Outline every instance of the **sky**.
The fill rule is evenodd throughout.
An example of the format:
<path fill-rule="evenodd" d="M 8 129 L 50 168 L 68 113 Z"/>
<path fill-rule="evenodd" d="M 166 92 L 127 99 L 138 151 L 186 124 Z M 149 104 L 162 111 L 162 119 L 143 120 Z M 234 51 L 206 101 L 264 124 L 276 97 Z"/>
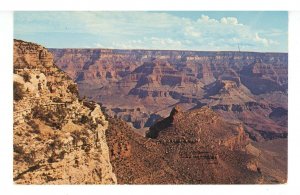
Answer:
<path fill-rule="evenodd" d="M 144 11 L 134 12 L 111 12 L 107 11 L 97 12 L 84 12 L 14 12 L 14 38 L 37 43 L 49 48 L 101 48 L 124 49 L 151 49 L 217 51 L 237 51 L 239 46 L 241 51 L 274 52 L 288 52 L 288 12 L 255 12 L 243 11 L 239 12 L 225 11 L 171 11 L 149 12 Z"/>

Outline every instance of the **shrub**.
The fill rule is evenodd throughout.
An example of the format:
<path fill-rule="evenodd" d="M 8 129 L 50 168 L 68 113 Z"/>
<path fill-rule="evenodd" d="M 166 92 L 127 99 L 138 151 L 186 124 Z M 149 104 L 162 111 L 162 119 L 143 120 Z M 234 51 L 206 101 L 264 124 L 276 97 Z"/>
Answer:
<path fill-rule="evenodd" d="M 78 131 L 74 131 L 71 133 L 72 139 L 73 137 L 73 142 L 75 143 L 79 141 L 81 137 L 82 132 L 81 134 L 81 132 L 77 130 Z"/>
<path fill-rule="evenodd" d="M 64 108 L 58 105 L 56 108 L 56 110 L 48 110 L 44 108 L 41 106 L 35 106 L 32 110 L 33 118 L 38 118 L 46 122 L 46 124 L 57 129 L 61 129 L 64 122 L 64 120 L 67 115 L 67 113 Z"/>
<path fill-rule="evenodd" d="M 99 126 L 96 124 L 91 123 L 89 124 L 92 131 L 93 131 Z"/>
<path fill-rule="evenodd" d="M 38 134 L 40 133 L 39 125 L 33 120 L 32 120 L 28 122 L 28 124 L 32 129 L 33 131 L 31 132 Z"/>
<path fill-rule="evenodd" d="M 58 156 L 58 158 L 62 160 L 62 158 L 63 160 L 67 152 L 66 151 L 62 151 Z"/>
<path fill-rule="evenodd" d="M 33 164 L 35 161 L 36 156 L 36 152 L 32 150 L 33 151 L 28 152 L 30 153 L 25 153 L 23 156 L 24 161 L 29 164 Z"/>
<path fill-rule="evenodd" d="M 44 115 L 44 112 L 47 111 L 43 109 L 42 106 L 38 106 L 38 105 L 32 108 L 32 114 L 34 118 L 38 118 L 43 119 Z"/>
<path fill-rule="evenodd" d="M 95 103 L 91 101 L 83 101 L 83 105 L 89 108 L 90 110 L 94 110 L 96 107 L 96 103 Z"/>
<path fill-rule="evenodd" d="M 31 78 L 30 74 L 28 72 L 25 72 L 24 76 L 23 74 L 23 78 L 25 82 L 29 82 Z"/>
<path fill-rule="evenodd" d="M 19 101 L 23 99 L 25 95 L 24 90 L 24 86 L 21 84 L 17 82 L 14 82 L 14 86 L 13 90 L 14 94 L 13 93 L 14 99 L 15 101 Z"/>
<path fill-rule="evenodd" d="M 56 103 L 62 103 L 63 102 L 61 98 L 57 97 L 54 97 L 52 101 Z"/>
<path fill-rule="evenodd" d="M 83 115 L 80 120 L 80 123 L 84 124 L 88 122 L 89 120 L 89 118 L 87 116 Z"/>
<path fill-rule="evenodd" d="M 62 121 L 63 120 L 64 120 L 67 115 L 67 113 L 66 109 L 62 106 L 58 105 L 56 109 L 56 112 L 54 113 L 58 119 Z"/>
<path fill-rule="evenodd" d="M 18 144 L 13 144 L 13 151 L 19 154 L 24 154 L 25 152 L 22 146 L 16 145 Z"/>
<path fill-rule="evenodd" d="M 78 89 L 76 84 L 71 84 L 68 86 L 68 90 L 73 94 L 77 96 L 79 95 Z"/>
<path fill-rule="evenodd" d="M 42 86 L 41 83 L 38 83 L 38 89 L 39 91 L 42 90 Z"/>

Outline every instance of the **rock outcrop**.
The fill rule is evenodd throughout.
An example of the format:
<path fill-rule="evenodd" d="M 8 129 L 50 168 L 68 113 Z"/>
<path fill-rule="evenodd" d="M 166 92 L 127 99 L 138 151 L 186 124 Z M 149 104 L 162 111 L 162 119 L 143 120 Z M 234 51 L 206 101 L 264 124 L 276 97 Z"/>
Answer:
<path fill-rule="evenodd" d="M 225 146 L 229 148 L 230 150 L 244 148 L 249 141 L 242 124 L 236 124 L 225 121 L 217 114 L 207 107 L 204 107 L 200 109 L 195 109 L 191 111 L 187 112 L 182 111 L 180 107 L 176 105 L 172 110 L 169 117 L 159 121 L 152 126 L 150 128 L 145 137 L 153 138 L 157 139 L 158 138 L 164 142 L 185 142 L 183 143 L 195 142 L 200 143 L 204 146 L 216 147 Z"/>
<path fill-rule="evenodd" d="M 79 99 L 77 86 L 67 75 L 54 65 L 53 61 L 52 54 L 43 47 L 36 44 L 19 40 L 14 40 L 14 147 L 14 158 L 13 169 L 14 182 L 18 184 L 113 184 L 117 182 L 115 174 L 112 171 L 109 155 L 109 151 L 106 140 L 105 132 L 108 127 L 108 122 L 103 114 L 99 105 L 92 102 L 87 102 Z"/>
<path fill-rule="evenodd" d="M 262 158 L 261 153 L 269 153 L 263 148 L 261 149 L 257 146 L 253 146 L 251 141 L 246 134 L 242 125 L 238 123 L 231 123 L 227 122 L 219 115 L 207 107 L 186 112 L 182 111 L 181 107 L 175 106 L 168 117 L 155 123 L 146 134 L 146 138 L 135 133 L 125 122 L 118 119 L 109 118 L 110 126 L 106 132 L 108 143 L 110 150 L 111 162 L 119 183 L 130 184 L 199 184 L 260 183 L 282 183 L 286 182 L 286 173 L 280 172 L 280 174 L 275 171 L 278 167 L 275 162 L 266 161 L 266 158 L 272 158 L 270 154 L 266 155 Z M 273 158 L 282 162 L 281 157 L 273 156 Z"/>
<path fill-rule="evenodd" d="M 279 138 L 287 136 L 287 115 L 277 118 L 271 113 L 277 108 L 287 110 L 288 62 L 288 55 L 284 53 L 231 52 L 180 51 L 142 50 L 118 50 L 96 49 L 51 49 L 56 64 L 78 83 L 81 96 L 102 103 L 111 116 L 116 116 L 130 123 L 139 132 L 144 132 L 154 123 L 153 116 L 157 119 L 167 117 L 173 106 L 179 104 L 186 110 L 201 107 L 205 105 L 213 109 L 220 114 L 225 116 L 229 119 L 244 123 L 246 131 L 250 133 L 252 139 L 259 140 Z"/>

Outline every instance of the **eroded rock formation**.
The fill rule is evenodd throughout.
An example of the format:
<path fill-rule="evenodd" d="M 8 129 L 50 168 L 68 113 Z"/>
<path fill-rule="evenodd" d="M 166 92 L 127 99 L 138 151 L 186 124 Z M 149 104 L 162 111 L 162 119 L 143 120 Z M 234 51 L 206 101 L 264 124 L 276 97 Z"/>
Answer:
<path fill-rule="evenodd" d="M 124 122 L 118 119 L 109 118 L 110 126 L 106 133 L 113 167 L 120 183 L 141 184 L 203 184 L 216 183 L 220 184 L 239 183 L 282 183 L 286 182 L 286 173 L 283 169 L 280 173 L 274 171 L 279 167 L 274 163 L 265 160 L 273 157 L 266 155 L 268 151 L 253 144 L 246 134 L 242 124 L 226 122 L 222 117 L 207 107 L 186 112 L 182 111 L 181 107 L 175 106 L 168 117 L 155 123 L 146 134 L 146 138 L 137 134 Z M 273 156 L 277 160 L 282 157 Z"/>
<path fill-rule="evenodd" d="M 14 155 L 13 174 L 15 183 L 23 184 L 113 184 L 117 182 L 115 174 L 112 172 L 112 168 L 109 157 L 109 151 L 106 140 L 105 132 L 108 127 L 108 122 L 102 113 L 100 106 L 96 103 L 79 100 L 77 85 L 63 72 L 54 65 L 52 55 L 48 50 L 37 44 L 16 40 L 14 42 Z"/>
<path fill-rule="evenodd" d="M 287 115 L 286 65 L 287 59 L 286 54 L 271 54 L 224 52 L 141 51 L 111 50 L 51 50 L 54 54 L 56 61 L 70 76 L 59 70 L 53 63 L 52 55 L 43 47 L 32 43 L 15 40 L 14 51 L 14 182 L 24 184 L 109 184 L 113 183 L 128 184 L 151 184 L 266 183 L 285 183 L 287 179 L 286 139 L 275 139 L 286 137 Z M 122 117 L 133 124 L 136 128 L 150 127 L 144 137 L 134 132 L 132 127 L 117 117 Z M 101 101 L 107 108 L 108 114 L 116 117 L 104 116 L 103 107 L 85 99 Z M 253 90 L 252 80 L 255 76 L 260 82 L 258 91 Z M 273 139 L 269 141 L 253 142 L 248 135 L 253 139 Z M 271 88 L 266 91 L 264 86 L 270 84 Z M 79 92 L 72 79 L 79 84 Z M 79 100 L 79 93 L 86 97 Z"/>
<path fill-rule="evenodd" d="M 271 113 L 276 109 L 287 110 L 288 62 L 288 57 L 286 53 L 227 52 L 168 51 L 154 50 L 116 50 L 94 49 L 51 49 L 56 63 L 61 68 L 77 82 L 79 86 L 80 95 L 101 103 L 105 106 L 108 113 L 112 116 L 116 116 L 128 122 L 142 134 L 146 130 L 159 118 L 167 117 L 173 106 L 179 104 L 186 110 L 202 107 L 206 105 L 222 115 L 226 116 L 228 120 L 234 120 L 243 123 L 247 132 L 251 134 L 251 139 L 260 140 L 287 137 L 287 113 L 282 111 L 282 116 L 278 117 Z"/>

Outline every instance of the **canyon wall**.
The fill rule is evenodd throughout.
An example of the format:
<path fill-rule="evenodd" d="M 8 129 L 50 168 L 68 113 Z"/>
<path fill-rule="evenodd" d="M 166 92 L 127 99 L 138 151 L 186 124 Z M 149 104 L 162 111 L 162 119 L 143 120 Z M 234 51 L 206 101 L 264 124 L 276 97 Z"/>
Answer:
<path fill-rule="evenodd" d="M 109 151 L 106 140 L 105 132 L 108 127 L 108 122 L 103 114 L 99 105 L 93 102 L 84 101 L 79 99 L 77 86 L 67 75 L 54 65 L 52 54 L 43 47 L 33 43 L 18 40 L 14 40 L 14 106 L 14 138 L 13 152 L 14 150 L 13 172 L 14 182 L 20 184 L 113 184 L 117 182 L 115 174 L 112 171 L 112 167 L 110 162 Z"/>
<path fill-rule="evenodd" d="M 48 50 L 38 44 L 14 40 L 14 151 L 13 174 L 14 182 L 18 184 L 113 184 L 117 183 L 124 184 L 178 184 L 283 183 L 287 181 L 286 139 L 277 139 L 287 137 L 287 54 L 270 54 L 234 52 L 209 52 L 171 51 L 72 49 Z M 61 71 L 56 64 L 69 74 Z M 253 139 L 263 141 L 254 143 Z M 127 123 L 118 118 L 126 119 Z"/>
<path fill-rule="evenodd" d="M 229 52 L 181 51 L 155 50 L 119 50 L 97 49 L 50 49 L 54 56 L 55 63 L 71 77 L 78 84 L 80 95 L 94 101 L 101 102 L 111 116 L 115 116 L 127 121 L 142 135 L 158 119 L 169 116 L 167 115 L 175 105 L 180 105 L 185 110 L 195 109 L 204 106 L 208 106 L 228 119 L 244 123 L 246 130 L 254 140 L 281 138 L 287 137 L 288 57 L 287 53 Z"/>

